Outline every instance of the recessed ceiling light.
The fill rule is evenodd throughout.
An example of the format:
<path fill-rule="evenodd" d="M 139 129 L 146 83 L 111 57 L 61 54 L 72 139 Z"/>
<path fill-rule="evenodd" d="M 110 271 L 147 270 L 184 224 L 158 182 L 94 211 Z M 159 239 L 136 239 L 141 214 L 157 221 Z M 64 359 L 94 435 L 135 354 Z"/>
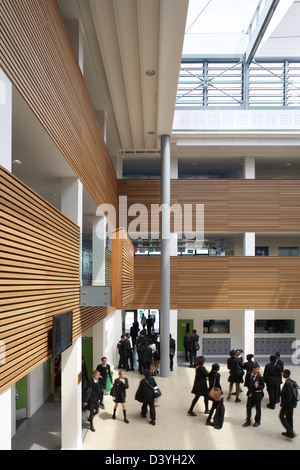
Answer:
<path fill-rule="evenodd" d="M 286 166 L 291 166 L 292 164 L 291 163 L 287 163 Z"/>
<path fill-rule="evenodd" d="M 21 161 L 17 159 L 16 159 L 12 161 L 12 163 L 18 165 L 22 165 L 22 161 Z"/>
<path fill-rule="evenodd" d="M 156 71 L 155 73 L 155 70 L 151 69 L 149 69 L 146 71 L 146 75 L 148 76 L 152 76 L 151 77 L 155 75 Z"/>

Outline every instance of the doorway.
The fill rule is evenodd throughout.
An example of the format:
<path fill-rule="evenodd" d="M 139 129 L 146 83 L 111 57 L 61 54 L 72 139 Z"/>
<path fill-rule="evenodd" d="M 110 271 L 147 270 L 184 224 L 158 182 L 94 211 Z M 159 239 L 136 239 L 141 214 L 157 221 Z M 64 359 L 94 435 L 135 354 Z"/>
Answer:
<path fill-rule="evenodd" d="M 194 324 L 193 320 L 179 319 L 177 321 L 177 350 L 180 351 L 184 351 L 183 339 L 187 332 L 189 332 L 192 337 L 193 325 Z"/>

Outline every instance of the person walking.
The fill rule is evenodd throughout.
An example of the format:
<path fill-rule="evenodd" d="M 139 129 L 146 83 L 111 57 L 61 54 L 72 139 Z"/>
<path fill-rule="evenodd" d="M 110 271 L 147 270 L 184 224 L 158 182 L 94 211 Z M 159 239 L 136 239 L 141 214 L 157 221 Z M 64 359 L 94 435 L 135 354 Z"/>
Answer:
<path fill-rule="evenodd" d="M 185 351 L 185 361 L 188 362 L 189 360 L 190 350 L 190 346 L 191 340 L 190 333 L 188 332 L 186 332 L 186 334 L 183 339 L 183 344 Z"/>
<path fill-rule="evenodd" d="M 286 431 L 281 434 L 284 436 L 290 438 L 294 438 L 295 436 L 293 426 L 293 416 L 294 410 L 297 405 L 297 399 L 293 393 L 293 382 L 291 379 L 291 373 L 289 369 L 285 369 L 282 374 L 284 379 L 286 379 L 283 387 L 281 393 L 281 403 L 280 401 L 281 410 L 279 416 L 281 422 Z"/>
<path fill-rule="evenodd" d="M 150 371 L 146 369 L 143 372 L 145 378 L 141 380 L 137 391 L 135 397 L 136 400 L 142 403 L 141 414 L 142 417 L 146 418 L 148 405 L 150 412 L 150 424 L 155 425 L 156 421 L 156 414 L 154 402 L 155 398 L 154 392 L 153 388 L 158 385 L 157 384 L 154 378 L 150 376 Z"/>
<path fill-rule="evenodd" d="M 233 384 L 235 384 L 236 388 L 236 397 L 235 402 L 240 402 L 239 396 L 240 390 L 240 383 L 243 383 L 243 379 L 244 371 L 240 366 L 240 363 L 236 355 L 236 351 L 233 349 L 230 353 L 230 358 L 228 358 L 227 363 L 227 367 L 229 370 L 229 376 L 228 381 L 230 385 L 229 386 L 229 394 L 227 399 L 230 400 L 232 392 Z"/>
<path fill-rule="evenodd" d="M 170 336 L 170 343 L 169 348 L 170 366 L 170 371 L 173 371 L 173 364 L 174 358 L 176 351 L 176 343 L 174 337 L 173 339 L 171 333 Z"/>
<path fill-rule="evenodd" d="M 247 374 L 245 382 L 245 386 L 248 387 L 247 398 L 247 403 L 246 407 L 247 415 L 246 421 L 243 426 L 246 427 L 251 425 L 251 415 L 252 409 L 254 406 L 256 410 L 255 421 L 252 427 L 258 427 L 261 423 L 261 404 L 264 394 L 263 395 L 264 383 L 263 378 L 260 373 L 260 366 L 257 364 L 254 365 L 252 373 Z"/>
<path fill-rule="evenodd" d="M 99 413 L 99 402 L 101 398 L 101 391 L 100 374 L 98 370 L 93 370 L 92 377 L 87 384 L 84 390 L 83 395 L 83 404 L 90 412 L 88 420 L 90 424 L 90 431 L 95 432 L 93 424 L 93 420 L 95 415 Z"/>
<path fill-rule="evenodd" d="M 223 425 L 224 421 L 224 416 L 225 412 L 223 394 L 221 386 L 221 376 L 219 372 L 220 367 L 218 363 L 214 363 L 211 370 L 208 375 L 209 384 L 208 395 L 214 386 L 220 389 L 222 393 L 222 397 L 220 401 L 212 400 L 212 406 L 210 410 L 207 418 L 206 425 L 214 426 L 215 429 L 221 429 Z M 211 420 L 214 414 L 214 418 L 213 423 Z"/>
<path fill-rule="evenodd" d="M 265 367 L 263 376 L 266 386 L 269 397 L 269 402 L 266 406 L 271 409 L 275 409 L 276 403 L 277 401 L 278 387 L 280 387 L 281 381 L 281 372 L 280 368 L 276 362 L 275 354 L 270 356 L 270 361 Z"/>
<path fill-rule="evenodd" d="M 195 363 L 196 369 L 195 374 L 195 378 L 193 387 L 191 393 L 193 393 L 195 396 L 187 413 L 191 416 L 197 416 L 193 411 L 196 404 L 200 397 L 200 396 L 204 396 L 205 409 L 204 413 L 207 414 L 209 413 L 208 406 L 208 389 L 207 384 L 208 372 L 204 366 L 205 360 L 205 356 L 200 356 L 196 358 Z"/>
<path fill-rule="evenodd" d="M 107 379 L 109 378 L 111 385 L 113 385 L 113 380 L 112 375 L 111 368 L 109 364 L 107 364 L 107 358 L 102 356 L 101 360 L 101 364 L 98 364 L 96 370 L 98 370 L 100 374 L 101 378 L 100 385 L 101 383 L 101 389 L 102 393 L 100 401 L 100 408 L 104 409 L 103 400 L 105 392 L 105 391 L 108 385 Z"/>
<path fill-rule="evenodd" d="M 188 367 L 196 367 L 195 362 L 197 354 L 197 352 L 200 348 L 199 341 L 199 335 L 198 335 L 196 330 L 194 328 L 190 343 L 190 366 Z"/>
<path fill-rule="evenodd" d="M 113 398 L 113 400 L 115 403 L 112 419 L 116 420 L 116 413 L 118 406 L 119 402 L 120 403 L 122 404 L 124 420 L 125 423 L 129 423 L 128 419 L 127 421 L 126 410 L 126 391 L 129 387 L 128 379 L 125 376 L 125 371 L 123 370 L 119 370 L 119 378 L 116 379 L 112 388 L 110 394 Z"/>

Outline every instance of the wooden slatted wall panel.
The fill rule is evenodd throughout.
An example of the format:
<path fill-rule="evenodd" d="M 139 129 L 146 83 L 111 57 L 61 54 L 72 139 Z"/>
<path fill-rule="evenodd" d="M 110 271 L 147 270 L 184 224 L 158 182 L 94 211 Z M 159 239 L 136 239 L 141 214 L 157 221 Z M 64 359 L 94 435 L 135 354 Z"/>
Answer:
<path fill-rule="evenodd" d="M 94 199 L 99 204 L 108 203 L 117 208 L 117 178 L 109 155 L 74 52 L 56 0 L 0 0 L 0 65 L 23 97 Z"/>
<path fill-rule="evenodd" d="M 171 204 L 179 203 L 183 209 L 184 204 L 204 204 L 204 228 L 206 233 L 211 232 L 232 233 L 255 232 L 259 233 L 285 232 L 296 233 L 300 231 L 300 180 L 184 180 L 172 180 L 171 185 Z M 151 231 L 150 218 L 150 212 L 151 204 L 160 204 L 160 192 L 159 181 L 124 180 L 118 182 L 118 189 L 119 195 L 126 195 L 128 199 L 128 207 L 137 202 L 146 206 L 149 211 L 149 231 Z M 193 231 L 195 228 L 195 214 L 193 214 Z M 131 222 L 136 216 L 127 219 Z"/>
<path fill-rule="evenodd" d="M 134 249 L 132 244 L 124 229 L 120 229 L 115 232 L 115 237 L 112 241 L 112 304 L 117 308 L 125 307 L 134 297 Z"/>
<path fill-rule="evenodd" d="M 48 358 L 51 353 L 51 344 L 49 344 L 53 315 L 69 310 L 73 310 L 74 318 L 74 332 L 81 329 L 79 283 L 79 266 L 80 232 L 78 227 L 57 210 L 4 169 L 0 167 L 1 240 L 0 313 L 0 340 L 5 346 L 6 353 L 5 364 L 0 365 L 0 391 L 9 386 L 15 381 Z"/>
<path fill-rule="evenodd" d="M 185 257 L 171 257 L 171 308 L 178 309 L 300 309 L 300 257 L 215 257 L 207 258 Z M 135 296 L 133 301 L 128 304 L 126 308 L 160 308 L 160 258 L 135 257 Z"/>

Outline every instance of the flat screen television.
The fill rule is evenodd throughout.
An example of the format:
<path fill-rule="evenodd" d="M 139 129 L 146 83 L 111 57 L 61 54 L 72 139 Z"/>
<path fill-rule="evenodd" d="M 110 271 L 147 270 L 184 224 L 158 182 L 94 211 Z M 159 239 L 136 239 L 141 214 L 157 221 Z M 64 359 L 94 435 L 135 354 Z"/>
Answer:
<path fill-rule="evenodd" d="M 72 345 L 72 330 L 73 316 L 73 312 L 74 311 L 70 310 L 54 316 L 53 319 L 52 342 L 52 356 L 56 357 Z"/>

